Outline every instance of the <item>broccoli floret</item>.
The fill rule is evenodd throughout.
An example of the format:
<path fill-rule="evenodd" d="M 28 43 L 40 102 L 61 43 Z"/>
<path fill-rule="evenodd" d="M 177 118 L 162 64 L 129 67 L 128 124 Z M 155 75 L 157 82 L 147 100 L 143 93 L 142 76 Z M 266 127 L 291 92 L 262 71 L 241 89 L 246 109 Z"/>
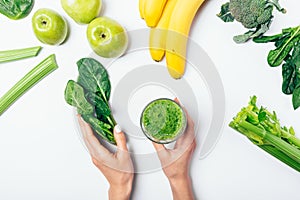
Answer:
<path fill-rule="evenodd" d="M 267 31 L 273 17 L 272 13 L 274 7 L 281 12 L 284 13 L 286 12 L 285 9 L 281 8 L 277 0 L 232 0 L 222 5 L 221 11 L 217 16 L 221 18 L 224 22 L 231 22 L 235 20 L 241 23 L 245 28 L 250 29 L 254 29 L 256 30 L 251 30 L 246 33 L 242 35 L 235 36 L 234 39 L 237 43 L 241 43 L 245 42 L 251 38 L 256 37 L 261 35 Z"/>
<path fill-rule="evenodd" d="M 249 29 L 256 28 L 258 25 L 263 24 L 270 20 L 272 16 L 273 6 L 268 6 L 266 9 L 266 1 L 262 0 L 230 0 L 229 7 L 229 9 L 235 20 L 242 23 L 244 27 Z"/>

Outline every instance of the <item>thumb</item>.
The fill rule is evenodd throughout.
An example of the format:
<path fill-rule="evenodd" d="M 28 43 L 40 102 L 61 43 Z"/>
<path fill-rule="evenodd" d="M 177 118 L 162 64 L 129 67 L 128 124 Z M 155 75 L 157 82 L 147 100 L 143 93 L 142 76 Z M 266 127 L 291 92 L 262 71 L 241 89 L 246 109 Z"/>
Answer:
<path fill-rule="evenodd" d="M 114 128 L 114 137 L 116 141 L 117 145 L 117 146 L 120 150 L 127 151 L 128 151 L 126 143 L 126 139 L 125 135 L 122 131 L 119 125 L 116 125 Z"/>
<path fill-rule="evenodd" d="M 179 104 L 180 104 L 180 102 L 178 98 L 176 96 L 174 100 L 174 101 Z"/>

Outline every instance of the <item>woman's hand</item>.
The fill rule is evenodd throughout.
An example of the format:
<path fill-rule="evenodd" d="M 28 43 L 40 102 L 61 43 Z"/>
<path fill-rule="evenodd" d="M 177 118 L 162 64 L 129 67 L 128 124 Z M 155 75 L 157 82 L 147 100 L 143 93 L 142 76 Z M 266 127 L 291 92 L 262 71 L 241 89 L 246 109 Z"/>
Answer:
<path fill-rule="evenodd" d="M 126 145 L 126 138 L 124 133 L 120 129 L 118 125 L 114 128 L 114 135 L 117 145 L 118 150 L 114 153 L 111 153 L 110 151 L 100 144 L 97 138 L 95 137 L 91 128 L 79 115 L 78 118 L 79 123 L 83 136 L 84 141 L 90 153 L 92 160 L 95 165 L 104 175 L 108 181 L 110 185 L 109 192 L 109 199 L 112 200 L 116 199 L 117 200 L 129 199 L 132 188 L 132 184 L 134 176 L 134 170 L 131 158 Z"/>
<path fill-rule="evenodd" d="M 189 174 L 190 163 L 196 144 L 195 136 L 194 131 L 194 124 L 192 120 L 189 116 L 185 110 L 187 117 L 187 127 L 185 133 L 177 140 L 173 149 L 168 149 L 163 145 L 152 142 L 156 150 L 165 174 L 168 179 L 171 186 L 172 191 L 174 200 L 182 200 L 180 199 L 189 200 L 194 199 L 192 188 L 191 180 Z M 174 100 L 178 102 L 177 98 Z"/>

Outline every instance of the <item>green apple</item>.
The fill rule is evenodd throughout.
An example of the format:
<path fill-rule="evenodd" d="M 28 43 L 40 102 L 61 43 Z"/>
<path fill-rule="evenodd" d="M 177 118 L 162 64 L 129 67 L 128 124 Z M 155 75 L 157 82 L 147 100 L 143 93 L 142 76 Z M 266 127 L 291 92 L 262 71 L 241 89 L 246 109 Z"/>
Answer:
<path fill-rule="evenodd" d="M 76 22 L 80 24 L 87 24 L 89 23 L 95 18 L 99 15 L 102 5 L 102 0 L 61 0 L 61 4 L 66 13 Z"/>
<path fill-rule="evenodd" d="M 43 43 L 51 45 L 58 45 L 62 43 L 66 38 L 68 31 L 68 26 L 64 18 L 61 16 L 56 12 L 50 9 L 42 8 L 44 9 L 40 9 L 35 12 L 32 18 L 32 25 L 34 33 L 38 40 L 42 42 Z"/>
<path fill-rule="evenodd" d="M 94 52 L 100 56 L 107 58 L 111 58 L 116 57 L 121 55 L 126 51 L 128 43 L 128 39 L 126 31 L 123 27 L 123 26 L 114 20 L 107 17 L 99 17 L 95 19 L 88 25 L 87 30 L 87 38 L 88 40 L 90 45 L 94 51 Z"/>

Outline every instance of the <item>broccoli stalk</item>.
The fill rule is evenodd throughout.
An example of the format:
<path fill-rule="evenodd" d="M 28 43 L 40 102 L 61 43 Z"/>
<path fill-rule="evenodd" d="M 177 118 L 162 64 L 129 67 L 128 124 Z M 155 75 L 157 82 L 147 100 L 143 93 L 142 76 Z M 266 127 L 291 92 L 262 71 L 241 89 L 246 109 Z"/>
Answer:
<path fill-rule="evenodd" d="M 286 13 L 286 9 L 281 7 L 279 3 L 279 0 L 268 0 L 266 4 L 266 7 L 270 6 L 274 6 L 277 10 L 283 13 Z"/>
<path fill-rule="evenodd" d="M 229 0 L 231 1 L 222 5 L 220 13 L 216 15 L 225 22 L 232 22 L 235 20 L 241 23 L 245 28 L 250 29 L 249 31 L 243 34 L 239 35 L 233 37 L 233 40 L 237 43 L 243 43 L 251 39 L 262 35 L 268 30 L 273 18 L 272 12 L 274 7 L 279 11 L 286 14 L 286 10 L 280 6 L 278 0 Z"/>

